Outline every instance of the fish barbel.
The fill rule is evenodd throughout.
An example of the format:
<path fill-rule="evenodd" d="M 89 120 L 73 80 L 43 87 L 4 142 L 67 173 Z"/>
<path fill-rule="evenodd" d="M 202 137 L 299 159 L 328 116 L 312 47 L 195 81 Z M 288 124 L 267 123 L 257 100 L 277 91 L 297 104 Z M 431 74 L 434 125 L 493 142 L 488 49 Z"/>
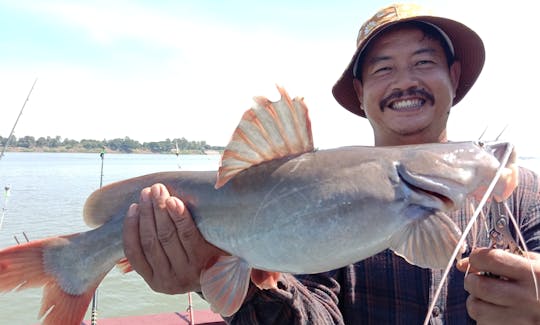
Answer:
<path fill-rule="evenodd" d="M 274 102 L 256 96 L 254 107 L 245 113 L 223 155 L 217 178 L 215 171 L 182 171 L 155 173 L 107 185 L 91 194 L 84 207 L 84 217 L 87 224 L 97 228 L 82 233 L 37 240 L 0 251 L 0 291 L 43 286 L 45 291 L 39 316 L 45 315 L 44 324 L 80 324 L 94 291 L 105 275 L 118 263 L 125 266 L 122 238 L 123 220 L 131 203 L 137 202 L 141 190 L 156 183 L 164 184 L 172 196 L 180 197 L 189 209 L 200 231 L 206 240 L 230 254 L 219 258 L 215 264 L 202 271 L 201 286 L 203 294 L 214 310 L 226 316 L 234 313 L 242 305 L 250 280 L 263 289 L 276 287 L 276 272 L 313 273 L 331 270 L 356 262 L 389 248 L 409 262 L 422 267 L 445 268 L 459 239 L 460 230 L 445 213 L 457 209 L 467 196 L 482 196 L 500 168 L 503 172 L 493 192 L 495 198 L 501 200 L 509 196 L 517 184 L 517 168 L 513 151 L 508 163 L 501 167 L 500 158 L 514 147 L 507 143 L 482 144 L 469 142 L 388 147 L 346 147 L 328 150 L 314 150 L 309 119 L 302 99 L 291 100 L 284 90 L 278 87 L 282 100 Z"/>

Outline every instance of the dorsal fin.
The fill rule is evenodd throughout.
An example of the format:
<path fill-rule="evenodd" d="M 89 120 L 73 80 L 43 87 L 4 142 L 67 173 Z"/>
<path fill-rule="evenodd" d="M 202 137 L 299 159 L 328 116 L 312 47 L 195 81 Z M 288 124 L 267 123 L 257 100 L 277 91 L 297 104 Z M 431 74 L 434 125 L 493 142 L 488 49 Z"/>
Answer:
<path fill-rule="evenodd" d="M 307 108 L 302 99 L 297 97 L 292 101 L 284 89 L 278 86 L 277 87 L 281 95 L 280 101 L 272 102 L 264 97 L 254 97 L 255 105 L 244 113 L 241 120 L 223 154 L 215 187 L 216 189 L 222 186 L 233 177 L 245 169 L 263 162 L 298 154 L 313 151 L 313 142 L 310 121 Z"/>

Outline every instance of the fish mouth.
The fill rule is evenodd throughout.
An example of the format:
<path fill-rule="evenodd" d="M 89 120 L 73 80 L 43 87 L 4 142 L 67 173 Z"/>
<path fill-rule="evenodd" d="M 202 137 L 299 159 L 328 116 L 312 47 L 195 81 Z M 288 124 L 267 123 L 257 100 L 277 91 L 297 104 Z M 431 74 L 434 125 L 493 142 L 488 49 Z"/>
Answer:
<path fill-rule="evenodd" d="M 450 181 L 445 179 L 445 182 L 442 182 L 435 177 L 427 177 L 411 173 L 408 169 L 399 163 L 397 166 L 397 171 L 400 178 L 407 186 L 407 187 L 415 192 L 424 194 L 426 196 L 434 199 L 434 205 L 429 207 L 440 209 L 449 210 L 456 206 L 458 202 L 462 199 L 462 195 L 463 191 L 457 183 L 450 186 L 444 183 Z"/>
<path fill-rule="evenodd" d="M 492 193 L 493 198 L 498 202 L 502 202 L 508 198 L 518 185 L 519 168 L 517 162 L 517 154 L 514 147 L 511 143 L 498 141 L 493 141 L 489 142 L 477 142 L 477 144 L 490 154 L 494 156 L 499 162 L 500 164 L 504 163 L 499 180 L 496 183 Z"/>
<path fill-rule="evenodd" d="M 506 161 L 505 167 L 511 167 L 517 163 L 517 155 L 514 148 L 511 144 L 507 142 L 500 141 L 482 142 L 480 141 L 475 143 L 486 151 L 491 154 L 501 163 L 503 163 L 507 154 L 508 154 L 508 158 Z"/>

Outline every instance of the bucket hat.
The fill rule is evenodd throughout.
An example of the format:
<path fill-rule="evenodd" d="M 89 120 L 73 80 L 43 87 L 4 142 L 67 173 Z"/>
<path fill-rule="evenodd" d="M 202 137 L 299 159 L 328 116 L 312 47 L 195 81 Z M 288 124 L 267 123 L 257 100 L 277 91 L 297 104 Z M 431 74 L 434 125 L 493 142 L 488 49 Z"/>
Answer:
<path fill-rule="evenodd" d="M 412 21 L 422 22 L 435 27 L 448 42 L 451 50 L 453 49 L 455 59 L 461 63 L 461 74 L 455 97 L 453 101 L 453 105 L 457 104 L 466 94 L 476 81 L 483 67 L 485 59 L 485 50 L 482 40 L 473 30 L 461 23 L 444 17 L 432 15 L 430 11 L 418 5 L 410 4 L 395 4 L 380 10 L 370 19 L 365 22 L 360 28 L 357 39 L 357 48 L 350 62 L 341 76 L 333 87 L 332 92 L 338 103 L 353 113 L 365 117 L 364 111 L 360 108 L 360 104 L 353 86 L 353 73 L 357 59 L 374 37 L 389 27 L 403 22 Z"/>

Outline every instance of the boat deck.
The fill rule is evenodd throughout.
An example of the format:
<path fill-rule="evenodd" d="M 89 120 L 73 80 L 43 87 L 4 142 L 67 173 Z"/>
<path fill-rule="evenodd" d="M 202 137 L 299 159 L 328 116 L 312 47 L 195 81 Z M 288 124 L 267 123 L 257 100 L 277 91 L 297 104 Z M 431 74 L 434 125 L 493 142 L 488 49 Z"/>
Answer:
<path fill-rule="evenodd" d="M 98 319 L 96 324 L 103 325 L 153 325 L 157 324 L 164 325 L 190 325 L 189 313 L 185 312 L 177 312 L 175 313 L 166 313 L 150 315 L 135 316 L 121 317 Z M 208 310 L 195 310 L 194 315 L 195 324 L 202 325 L 222 325 L 226 324 L 223 320 L 220 315 Z M 91 325 L 91 320 L 86 320 L 80 325 Z"/>

